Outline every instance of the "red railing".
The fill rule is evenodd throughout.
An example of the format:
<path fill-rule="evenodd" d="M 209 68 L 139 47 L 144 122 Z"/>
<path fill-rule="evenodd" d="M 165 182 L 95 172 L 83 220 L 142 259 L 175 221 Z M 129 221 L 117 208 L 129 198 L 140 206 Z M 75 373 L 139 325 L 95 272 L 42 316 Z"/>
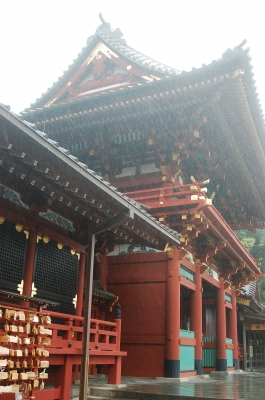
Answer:
<path fill-rule="evenodd" d="M 46 400 L 51 398 L 63 400 L 69 399 L 70 394 L 71 382 L 79 378 L 82 349 L 83 317 L 59 313 L 52 311 L 36 311 L 36 309 L 26 308 L 19 306 L 14 306 L 9 303 L 1 303 L 0 309 L 4 309 L 22 311 L 26 313 L 32 313 L 41 317 L 49 315 L 52 320 L 61 319 L 62 323 L 56 323 L 46 324 L 35 322 L 31 322 L 31 328 L 41 325 L 45 328 L 52 330 L 51 343 L 45 346 L 49 352 L 49 364 L 52 368 L 48 378 L 55 383 L 55 387 L 52 392 L 35 390 L 36 399 Z M 90 366 L 98 364 L 105 365 L 105 369 L 108 376 L 108 382 L 116 384 L 120 383 L 121 373 L 121 357 L 127 354 L 120 351 L 121 325 L 121 319 L 116 319 L 112 322 L 96 319 L 91 319 L 90 332 L 89 361 Z M 9 319 L 9 323 L 13 325 L 22 326 L 27 322 Z M 7 335 L 5 329 L 0 329 L 0 335 Z M 4 314 L 0 321 L 4 324 L 7 322 Z M 28 347 L 34 347 L 31 343 Z M 14 347 L 20 348 L 19 344 Z M 27 370 L 31 370 L 30 366 Z M 2 396 L 0 393 L 0 400 Z"/>

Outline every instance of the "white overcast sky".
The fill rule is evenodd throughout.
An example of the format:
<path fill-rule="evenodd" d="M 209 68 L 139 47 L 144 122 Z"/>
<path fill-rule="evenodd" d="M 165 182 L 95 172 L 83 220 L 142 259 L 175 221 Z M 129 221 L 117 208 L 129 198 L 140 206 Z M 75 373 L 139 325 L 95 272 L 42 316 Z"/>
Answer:
<path fill-rule="evenodd" d="M 249 47 L 260 99 L 265 111 L 265 0 L 161 0 L 54 0 L 2 0 L 0 15 L 0 102 L 11 105 L 12 111 L 18 112 L 29 106 L 56 81 L 85 45 L 87 37 L 93 34 L 100 23 L 98 15 L 101 11 L 105 20 L 111 23 L 112 29 L 120 28 L 128 44 L 139 51 L 159 61 L 181 70 L 189 70 L 193 67 L 199 67 L 221 57 L 225 50 L 236 46 L 246 39 Z"/>

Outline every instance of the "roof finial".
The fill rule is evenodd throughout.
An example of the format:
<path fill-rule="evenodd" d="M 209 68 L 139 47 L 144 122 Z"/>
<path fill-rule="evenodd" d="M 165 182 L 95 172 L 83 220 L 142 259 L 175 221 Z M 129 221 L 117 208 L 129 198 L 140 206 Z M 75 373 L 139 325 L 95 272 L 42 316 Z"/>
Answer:
<path fill-rule="evenodd" d="M 102 24 L 106 24 L 106 22 L 103 17 L 101 12 L 100 14 L 99 12 L 99 17 L 102 23 Z"/>

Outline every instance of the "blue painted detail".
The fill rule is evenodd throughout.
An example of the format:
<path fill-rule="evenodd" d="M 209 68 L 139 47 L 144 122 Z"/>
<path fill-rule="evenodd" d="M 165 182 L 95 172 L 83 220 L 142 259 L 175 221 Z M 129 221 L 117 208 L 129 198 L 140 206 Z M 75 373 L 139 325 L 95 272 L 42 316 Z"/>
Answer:
<path fill-rule="evenodd" d="M 195 369 L 195 347 L 193 346 L 180 345 L 180 371 L 190 371 Z"/>
<path fill-rule="evenodd" d="M 233 367 L 233 350 L 231 349 L 227 349 L 226 352 L 227 363 L 227 367 Z"/>
<path fill-rule="evenodd" d="M 195 333 L 193 331 L 181 330 L 180 331 L 180 337 L 193 338 L 195 338 Z"/>
<path fill-rule="evenodd" d="M 182 276 L 193 282 L 195 281 L 195 277 L 194 273 L 187 268 L 182 265 L 180 267 L 180 272 L 181 276 Z"/>
<path fill-rule="evenodd" d="M 232 297 L 226 293 L 225 294 L 225 300 L 230 303 L 232 303 Z"/>
<path fill-rule="evenodd" d="M 233 343 L 231 338 L 226 338 L 226 343 L 228 344 L 232 344 Z"/>
<path fill-rule="evenodd" d="M 216 367 L 216 349 L 208 348 L 203 348 L 203 367 Z"/>

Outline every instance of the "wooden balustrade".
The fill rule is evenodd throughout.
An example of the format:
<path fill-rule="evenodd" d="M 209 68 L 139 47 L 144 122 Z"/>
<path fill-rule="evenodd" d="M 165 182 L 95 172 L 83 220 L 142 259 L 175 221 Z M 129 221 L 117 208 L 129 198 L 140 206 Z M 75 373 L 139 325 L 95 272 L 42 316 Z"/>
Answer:
<path fill-rule="evenodd" d="M 59 313 L 59 312 L 26 308 L 8 303 L 1 302 L 0 309 L 5 310 L 5 309 L 29 312 L 40 317 L 48 315 L 53 320 L 59 320 L 59 323 L 44 324 L 32 322 L 32 327 L 35 325 L 41 325 L 45 328 L 52 330 L 51 343 L 45 347 L 49 352 L 49 364 L 52 372 L 49 375 L 49 380 L 55 383 L 54 394 L 49 389 L 49 395 L 47 390 L 42 391 L 36 390 L 36 400 L 40 399 L 44 400 L 50 396 L 55 399 L 65 400 L 69 399 L 71 382 L 79 378 L 81 359 L 82 346 L 83 318 L 78 316 Z M 104 365 L 108 374 L 108 382 L 114 384 L 119 384 L 121 376 L 121 358 L 128 353 L 120 352 L 121 324 L 121 320 L 118 318 L 113 322 L 95 319 L 91 319 L 90 331 L 89 360 L 90 365 Z M 6 321 L 4 315 L 0 320 L 0 335 L 6 334 L 3 328 Z M 14 324 L 21 325 L 21 321 L 14 321 Z M 0 400 L 2 395 L 0 393 Z"/>

